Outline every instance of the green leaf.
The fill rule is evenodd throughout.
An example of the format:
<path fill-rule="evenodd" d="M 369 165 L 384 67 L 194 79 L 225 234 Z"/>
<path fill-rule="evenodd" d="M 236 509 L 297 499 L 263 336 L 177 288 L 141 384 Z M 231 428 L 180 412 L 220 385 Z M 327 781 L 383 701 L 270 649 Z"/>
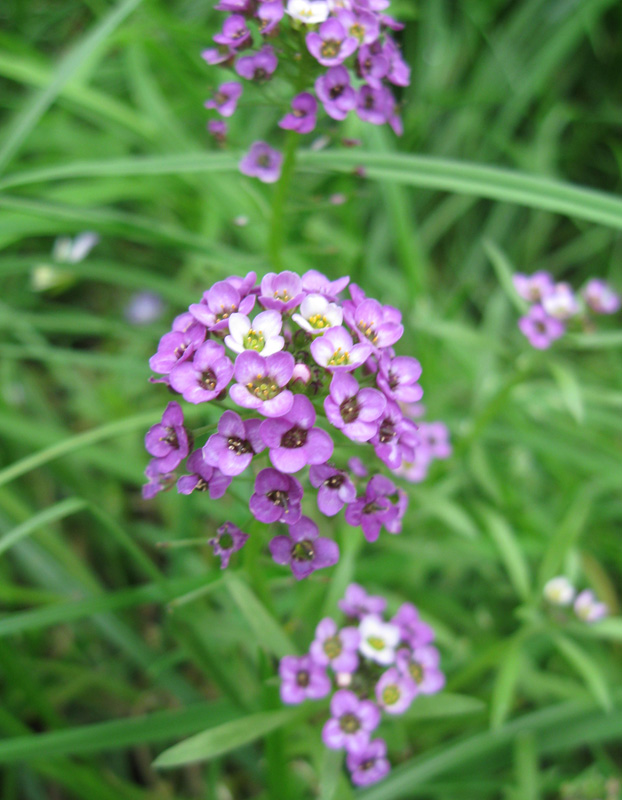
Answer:
<path fill-rule="evenodd" d="M 520 675 L 522 663 L 522 650 L 525 634 L 521 632 L 510 641 L 504 654 L 503 654 L 492 692 L 490 720 L 492 729 L 498 729 L 506 720 L 511 710 L 514 701 L 516 686 Z"/>
<path fill-rule="evenodd" d="M 583 423 L 585 416 L 585 410 L 583 400 L 581 387 L 574 371 L 558 362 L 551 362 L 550 368 L 561 394 L 562 401 L 570 413 L 579 424 Z"/>
<path fill-rule="evenodd" d="M 472 696 L 442 692 L 437 695 L 429 696 L 423 695 L 417 696 L 409 709 L 403 715 L 405 719 L 412 720 L 444 718 L 480 713 L 485 710 L 486 704 L 481 700 Z"/>
<path fill-rule="evenodd" d="M 229 722 L 198 734 L 164 751 L 154 762 L 156 768 L 168 768 L 207 760 L 224 754 L 258 739 L 290 722 L 300 715 L 300 709 L 286 709 L 284 710 L 262 712 Z"/>
<path fill-rule="evenodd" d="M 528 599 L 530 592 L 530 575 L 528 565 L 514 532 L 508 522 L 498 513 L 489 507 L 480 506 L 480 510 L 492 539 L 496 545 L 516 593 L 524 600 Z"/>
<path fill-rule="evenodd" d="M 557 634 L 553 640 L 558 650 L 582 677 L 596 700 L 604 709 L 610 710 L 612 706 L 611 694 L 606 680 L 597 664 L 576 642 L 561 634 Z"/>
<path fill-rule="evenodd" d="M 622 642 L 622 618 L 618 617 L 606 618 L 595 623 L 580 626 L 580 632 L 584 635 L 620 642 Z"/>
<path fill-rule="evenodd" d="M 499 281 L 507 296 L 519 313 L 524 314 L 528 309 L 529 305 L 518 294 L 514 286 L 513 280 L 513 276 L 516 272 L 507 257 L 495 243 L 489 240 L 484 240 L 483 245 L 484 249 L 494 268 Z"/>
<path fill-rule="evenodd" d="M 230 572 L 226 575 L 225 586 L 255 635 L 258 646 L 266 648 L 279 658 L 288 655 L 294 655 L 298 652 L 296 647 L 278 623 L 248 586 L 236 575 Z"/>
<path fill-rule="evenodd" d="M 39 528 L 65 518 L 82 510 L 88 505 L 85 501 L 78 498 L 68 498 L 40 512 L 12 530 L 0 539 L 0 556 L 20 540 L 29 535 Z"/>

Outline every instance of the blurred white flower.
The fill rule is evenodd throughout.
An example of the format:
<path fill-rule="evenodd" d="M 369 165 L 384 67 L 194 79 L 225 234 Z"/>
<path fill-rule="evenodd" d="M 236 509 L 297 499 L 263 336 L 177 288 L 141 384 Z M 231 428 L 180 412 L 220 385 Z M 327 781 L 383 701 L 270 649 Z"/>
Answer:
<path fill-rule="evenodd" d="M 557 576 L 548 581 L 543 588 L 543 594 L 546 600 L 554 605 L 567 606 L 573 601 L 576 591 L 574 587 L 566 576 Z"/>

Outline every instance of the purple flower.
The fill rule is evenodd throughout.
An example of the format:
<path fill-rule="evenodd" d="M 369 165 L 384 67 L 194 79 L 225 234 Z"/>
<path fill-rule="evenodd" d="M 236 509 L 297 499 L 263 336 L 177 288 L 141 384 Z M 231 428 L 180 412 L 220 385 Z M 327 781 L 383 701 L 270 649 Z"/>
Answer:
<path fill-rule="evenodd" d="M 259 302 L 266 308 L 275 310 L 284 313 L 297 307 L 304 298 L 301 278 L 296 273 L 289 271 L 284 271 L 280 273 L 268 273 L 263 277 L 259 294 Z"/>
<path fill-rule="evenodd" d="M 253 350 L 246 350 L 237 357 L 235 364 L 235 378 L 237 382 L 230 388 L 230 396 L 235 403 L 244 408 L 256 409 L 266 417 L 279 417 L 289 412 L 293 404 L 293 396 L 290 390 L 284 388 L 292 377 L 295 363 L 293 356 L 287 352 L 280 352 L 264 357 Z"/>
<path fill-rule="evenodd" d="M 254 455 L 260 452 L 265 448 L 259 432 L 261 421 L 257 419 L 245 421 L 234 411 L 228 410 L 223 413 L 218 423 L 218 432 L 209 437 L 202 451 L 206 463 L 219 469 L 224 475 L 233 476 L 241 474 L 249 465 Z"/>
<path fill-rule="evenodd" d="M 220 45 L 215 48 L 209 48 L 201 52 L 201 57 L 210 65 L 215 65 L 233 61 L 237 52 L 228 45 Z"/>
<path fill-rule="evenodd" d="M 378 432 L 371 440 L 377 455 L 390 469 L 398 469 L 403 461 L 412 462 L 417 444 L 417 426 L 413 421 L 405 418 L 397 404 L 392 401 L 388 401 L 383 415 L 379 422 Z"/>
<path fill-rule="evenodd" d="M 277 181 L 280 176 L 283 158 L 282 154 L 278 151 L 272 148 L 265 142 L 258 141 L 252 144 L 250 150 L 242 159 L 239 164 L 240 171 L 245 175 L 252 177 L 256 177 L 264 183 L 273 183 Z"/>
<path fill-rule="evenodd" d="M 542 306 L 538 305 L 533 305 L 524 317 L 519 318 L 518 325 L 521 332 L 526 336 L 533 347 L 539 349 L 547 349 L 551 346 L 552 342 L 558 339 L 564 334 L 565 328 L 564 323 L 548 315 Z"/>
<path fill-rule="evenodd" d="M 269 45 L 265 45 L 257 54 L 241 57 L 237 59 L 235 66 L 235 70 L 240 77 L 258 82 L 264 82 L 270 78 L 278 66 L 278 61 L 273 48 Z"/>
<path fill-rule="evenodd" d="M 316 80 L 315 87 L 317 96 L 324 106 L 326 113 L 335 120 L 343 120 L 356 105 L 356 93 L 350 84 L 350 77 L 348 71 L 345 67 L 339 66 L 330 69 Z"/>
<path fill-rule="evenodd" d="M 154 469 L 163 474 L 170 473 L 177 468 L 183 459 L 188 455 L 189 449 L 188 435 L 184 426 L 183 412 L 178 402 L 170 402 L 164 411 L 161 422 L 151 427 L 145 437 L 145 447 L 148 453 L 154 457 L 152 464 Z"/>
<path fill-rule="evenodd" d="M 395 85 L 405 87 L 409 85 L 410 81 L 410 67 L 403 59 L 398 45 L 387 35 L 385 39 L 384 54 L 389 58 L 390 64 L 390 69 L 387 77 L 389 81 Z"/>
<path fill-rule="evenodd" d="M 239 48 L 243 45 L 250 43 L 252 37 L 251 32 L 246 26 L 245 18 L 237 13 L 228 17 L 224 22 L 222 32 L 214 35 L 213 39 L 217 44 L 234 48 L 235 49 Z"/>
<path fill-rule="evenodd" d="M 206 331 L 205 327 L 191 318 L 193 323 L 184 330 L 174 330 L 164 335 L 159 342 L 157 353 L 150 358 L 149 363 L 151 369 L 155 372 L 162 374 L 167 374 L 177 365 L 189 359 L 205 339 Z"/>
<path fill-rule="evenodd" d="M 165 306 L 162 298 L 158 293 L 147 291 L 141 291 L 133 294 L 124 309 L 124 315 L 127 321 L 131 324 L 137 326 L 147 325 L 159 319 L 162 315 Z"/>
<path fill-rule="evenodd" d="M 195 352 L 192 361 L 187 361 L 175 367 L 171 372 L 169 378 L 171 387 L 178 392 L 189 402 L 196 404 L 209 401 L 215 398 L 226 389 L 233 374 L 233 364 L 225 354 L 225 347 L 212 340 L 208 340 Z"/>
<path fill-rule="evenodd" d="M 305 699 L 320 699 L 328 695 L 331 689 L 331 683 L 324 667 L 314 662 L 309 655 L 300 657 L 286 656 L 281 659 L 279 666 L 279 674 L 281 679 L 280 694 L 282 702 L 289 705 L 301 704 Z"/>
<path fill-rule="evenodd" d="M 221 120 L 210 120 L 207 124 L 207 131 L 213 136 L 217 142 L 221 144 L 225 142 L 228 130 L 227 123 Z"/>
<path fill-rule="evenodd" d="M 197 449 L 189 456 L 186 466 L 191 474 L 180 477 L 177 483 L 177 489 L 179 493 L 188 495 L 194 491 L 209 491 L 210 499 L 219 499 L 224 495 L 231 482 L 231 478 L 223 474 L 220 469 L 210 465 L 206 462 L 202 449 Z"/>
<path fill-rule="evenodd" d="M 376 699 L 379 706 L 388 713 L 393 714 L 401 714 L 405 712 L 411 704 L 417 692 L 417 689 L 413 681 L 407 673 L 400 673 L 397 668 L 392 667 L 382 675 L 375 688 Z"/>
<path fill-rule="evenodd" d="M 329 301 L 335 301 L 340 292 L 346 288 L 349 282 L 349 277 L 345 276 L 331 282 L 325 275 L 316 270 L 312 269 L 305 272 L 302 276 L 302 288 L 308 294 L 319 294 L 324 295 Z"/>
<path fill-rule="evenodd" d="M 401 639 L 407 643 L 414 649 L 430 644 L 435 639 L 435 634 L 433 628 L 429 625 L 421 620 L 418 612 L 415 606 L 410 603 L 404 603 L 400 607 L 390 622 L 399 628 L 401 633 Z"/>
<path fill-rule="evenodd" d="M 293 477 L 283 474 L 272 468 L 267 468 L 260 471 L 255 479 L 254 493 L 251 497 L 249 504 L 251 512 L 259 521 L 267 523 L 282 522 L 289 525 L 301 519 L 301 501 L 303 494 L 303 489 L 300 483 Z"/>
<path fill-rule="evenodd" d="M 284 10 L 282 0 L 263 0 L 259 5 L 256 15 L 259 20 L 259 24 L 260 30 L 263 35 L 268 35 L 274 30 L 284 15 Z"/>
<path fill-rule="evenodd" d="M 344 315 L 347 322 L 357 333 L 361 340 L 370 342 L 374 348 L 384 348 L 392 346 L 402 337 L 404 329 L 401 320 L 401 315 L 398 310 L 390 306 L 383 306 L 376 300 L 369 298 L 358 301 L 344 303 Z"/>
<path fill-rule="evenodd" d="M 435 694 L 445 686 L 445 677 L 438 667 L 440 659 L 439 651 L 433 646 L 420 646 L 413 648 L 412 653 L 407 649 L 400 649 L 397 654 L 397 668 L 401 674 L 414 684 L 415 694 Z"/>
<path fill-rule="evenodd" d="M 369 482 L 364 496 L 347 506 L 345 513 L 346 522 L 354 527 L 361 526 L 366 540 L 372 542 L 377 540 L 382 526 L 389 524 L 396 518 L 397 511 L 388 497 L 396 492 L 396 487 L 389 479 L 381 475 L 376 475 Z"/>
<path fill-rule="evenodd" d="M 354 370 L 363 364 L 371 354 L 372 350 L 370 345 L 361 343 L 354 345 L 351 336 L 345 328 L 338 326 L 326 330 L 322 337 L 317 337 L 310 345 L 311 353 L 316 363 L 332 372 L 340 371 L 349 372 Z"/>
<path fill-rule="evenodd" d="M 231 12 L 239 14 L 247 14 L 252 12 L 253 0 L 221 0 L 214 6 L 215 10 Z"/>
<path fill-rule="evenodd" d="M 323 742 L 329 749 L 336 749 L 345 748 L 350 753 L 360 753 L 366 749 L 371 732 L 377 727 L 380 721 L 380 712 L 377 706 L 370 700 L 361 700 L 353 692 L 346 690 L 339 690 L 332 697 L 330 707 L 332 717 L 325 723 L 322 733 Z"/>
<path fill-rule="evenodd" d="M 344 627 L 340 631 L 332 618 L 323 618 L 316 628 L 315 638 L 310 647 L 310 654 L 315 662 L 324 666 L 330 665 L 335 672 L 341 672 L 352 673 L 357 669 L 359 661 L 357 653 L 360 637 L 358 629 L 353 627 Z"/>
<path fill-rule="evenodd" d="M 250 271 L 243 277 L 232 275 L 226 279 L 238 292 L 241 298 L 256 294 L 256 289 L 255 284 L 257 276 L 254 271 Z"/>
<path fill-rule="evenodd" d="M 602 314 L 614 314 L 620 309 L 621 303 L 621 298 L 606 282 L 600 279 L 590 279 L 583 289 L 583 295 L 587 304 L 595 313 Z"/>
<path fill-rule="evenodd" d="M 356 489 L 346 473 L 328 465 L 318 465 L 310 467 L 309 474 L 310 483 L 313 487 L 318 489 L 317 497 L 319 510 L 326 516 L 334 516 L 347 504 L 353 502 L 356 498 Z"/>
<path fill-rule="evenodd" d="M 373 784 L 383 779 L 390 770 L 390 765 L 386 757 L 386 742 L 380 738 L 370 741 L 361 751 L 354 753 L 348 753 L 346 760 L 347 767 L 351 774 L 352 783 L 357 786 L 365 786 Z"/>
<path fill-rule="evenodd" d="M 229 280 L 215 282 L 210 289 L 205 292 L 200 303 L 190 304 L 189 311 L 194 317 L 211 331 L 218 331 L 227 330 L 229 325 L 229 317 L 234 313 L 249 314 L 255 305 L 255 295 L 249 295 L 242 298 L 239 292 Z"/>
<path fill-rule="evenodd" d="M 391 97 L 390 93 L 386 87 L 380 86 L 376 88 L 369 85 L 364 85 L 358 90 L 356 110 L 358 116 L 363 120 L 376 125 L 381 125 L 386 123 L 388 118 L 388 114 Z"/>
<path fill-rule="evenodd" d="M 217 536 L 208 540 L 208 543 L 212 546 L 214 554 L 221 558 L 221 569 L 225 569 L 228 565 L 232 554 L 242 549 L 249 537 L 231 522 L 227 521 L 217 529 Z"/>
<path fill-rule="evenodd" d="M 329 396 L 325 398 L 324 403 L 325 412 L 329 421 L 349 438 L 354 441 L 363 442 L 369 441 L 378 431 L 379 420 L 385 409 L 387 401 L 381 392 L 376 389 L 368 388 L 359 389 L 359 385 L 355 378 L 349 373 L 339 372 L 334 375 L 331 381 Z"/>
<path fill-rule="evenodd" d="M 358 457 L 352 457 L 348 462 L 348 467 L 354 476 L 359 478 L 363 478 L 367 477 L 369 473 L 368 470 L 363 463 Z"/>
<path fill-rule="evenodd" d="M 407 356 L 399 356 L 392 358 L 387 352 L 383 352 L 379 360 L 379 369 L 377 379 L 378 386 L 382 389 L 387 396 L 396 401 L 404 403 L 418 402 L 423 397 L 423 391 L 417 382 L 421 376 L 422 370 L 421 366 L 417 359 Z"/>
<path fill-rule="evenodd" d="M 382 615 L 386 608 L 386 601 L 383 597 L 368 595 L 363 587 L 355 583 L 351 583 L 347 588 L 344 598 L 338 602 L 339 608 L 349 617 L 356 617 L 360 618 L 367 615 Z"/>
<path fill-rule="evenodd" d="M 417 437 L 419 441 L 419 447 L 424 447 L 435 459 L 446 459 L 452 454 L 452 447 L 449 438 L 449 430 L 445 424 L 441 422 L 421 422 L 418 427 L 417 433 Z"/>
<path fill-rule="evenodd" d="M 601 602 L 598 602 L 593 592 L 587 589 L 578 594 L 574 602 L 574 610 L 577 616 L 584 622 L 593 623 L 605 617 L 609 612 L 607 605 Z"/>
<path fill-rule="evenodd" d="M 338 66 L 358 48 L 358 40 L 353 36 L 348 35 L 342 24 L 336 18 L 330 18 L 320 25 L 319 32 L 313 31 L 307 34 L 306 40 L 307 48 L 320 64 L 330 67 Z"/>
<path fill-rule="evenodd" d="M 307 577 L 315 570 L 335 565 L 339 559 L 339 548 L 333 540 L 319 536 L 318 526 L 310 518 L 302 516 L 297 522 L 290 524 L 288 535 L 280 535 L 273 538 L 268 546 L 275 562 L 282 565 L 290 565 L 295 578 L 299 580 Z"/>
<path fill-rule="evenodd" d="M 317 102 L 314 96 L 306 91 L 295 96 L 292 101 L 292 112 L 289 112 L 278 124 L 282 129 L 293 130 L 301 134 L 306 134 L 311 132 L 316 126 L 317 114 Z"/>
<path fill-rule="evenodd" d="M 242 93 L 242 85 L 237 81 L 221 84 L 213 98 L 205 102 L 204 106 L 208 109 L 216 109 L 223 117 L 230 117 L 235 112 L 238 100 Z"/>
<path fill-rule="evenodd" d="M 305 395 L 294 395 L 291 411 L 277 419 L 268 419 L 261 423 L 260 434 L 264 443 L 270 450 L 269 456 L 274 467 L 284 473 L 295 473 L 307 465 L 317 465 L 326 463 L 333 453 L 334 446 L 330 435 L 319 428 L 313 427 L 316 419 L 316 413 L 310 400 Z"/>
<path fill-rule="evenodd" d="M 552 292 L 554 288 L 554 282 L 552 276 L 549 272 L 539 271 L 531 275 L 518 273 L 513 276 L 513 282 L 515 290 L 521 298 L 531 303 L 536 303 L 541 301 L 544 297 Z"/>
<path fill-rule="evenodd" d="M 380 33 L 380 27 L 378 19 L 376 15 L 363 9 L 357 10 L 356 12 L 343 8 L 338 10 L 337 14 L 337 18 L 350 36 L 355 37 L 360 44 L 369 44 L 376 41 L 379 37 Z"/>
<path fill-rule="evenodd" d="M 145 474 L 148 479 L 147 483 L 142 486 L 142 495 L 143 499 L 148 500 L 152 499 L 161 491 L 169 489 L 175 481 L 175 475 L 172 473 L 163 473 L 158 470 L 158 459 L 155 458 L 150 460 L 149 464 L 145 470 Z"/>
<path fill-rule="evenodd" d="M 382 49 L 378 44 L 370 46 L 366 44 L 361 47 L 357 56 L 357 63 L 358 71 L 362 79 L 370 86 L 377 89 L 381 87 L 383 78 L 387 76 L 390 66 L 389 60 L 383 53 Z"/>

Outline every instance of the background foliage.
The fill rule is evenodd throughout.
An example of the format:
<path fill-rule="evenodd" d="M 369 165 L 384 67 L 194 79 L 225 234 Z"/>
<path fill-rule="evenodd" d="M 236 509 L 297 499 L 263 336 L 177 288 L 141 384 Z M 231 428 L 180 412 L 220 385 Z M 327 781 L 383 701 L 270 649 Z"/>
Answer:
<path fill-rule="evenodd" d="M 621 621 L 561 627 L 540 613 L 540 592 L 546 579 L 561 571 L 594 590 L 618 614 L 620 577 L 622 337 L 613 320 L 607 331 L 565 338 L 551 353 L 534 353 L 518 333 L 508 274 L 545 268 L 577 285 L 598 274 L 622 288 L 620 172 L 620 5 L 610 0 L 394 2 L 395 13 L 410 22 L 401 40 L 414 77 L 404 99 L 406 134 L 401 140 L 351 121 L 328 132 L 336 146 L 343 135 L 363 137 L 362 149 L 303 152 L 285 215 L 283 264 L 350 275 L 371 294 L 404 309 L 407 351 L 421 359 L 428 417 L 449 422 L 456 450 L 413 495 L 404 534 L 365 546 L 349 528 L 335 529 L 345 556 L 333 572 L 297 585 L 271 562 L 258 535 L 243 553 L 243 569 L 223 576 L 207 549 L 157 548 L 155 543 L 208 535 L 218 523 L 245 513 L 234 505 L 168 494 L 143 503 L 143 431 L 160 416 L 164 393 L 148 384 L 148 357 L 173 316 L 225 273 L 268 269 L 272 189 L 245 179 L 235 171 L 240 149 L 273 130 L 270 108 L 250 106 L 233 119 L 232 154 L 211 149 L 202 103 L 221 76 L 198 58 L 220 21 L 207 0 L 5 0 L 0 8 L 0 93 L 4 113 L 0 146 L 0 459 L 0 678 L 2 682 L 0 794 L 4 800 L 339 797 L 354 796 L 311 722 L 318 708 L 279 709 L 274 658 L 308 645 L 314 626 L 352 578 L 398 602 L 414 601 L 437 629 L 449 683 L 444 695 L 419 701 L 387 732 L 394 759 L 403 762 L 384 783 L 357 793 L 362 798 L 603 798 L 602 782 L 617 777 L 622 759 Z M 96 229 L 103 241 L 57 293 L 33 291 L 32 270 L 50 262 L 55 236 Z M 130 325 L 123 312 L 135 290 L 157 291 L 167 303 L 163 319 L 144 328 Z M 154 769 L 153 758 L 180 739 L 216 727 L 194 745 L 205 761 L 170 770 Z M 337 191 L 347 198 L 339 207 L 328 200 Z M 572 189 L 569 181 L 610 194 Z"/>

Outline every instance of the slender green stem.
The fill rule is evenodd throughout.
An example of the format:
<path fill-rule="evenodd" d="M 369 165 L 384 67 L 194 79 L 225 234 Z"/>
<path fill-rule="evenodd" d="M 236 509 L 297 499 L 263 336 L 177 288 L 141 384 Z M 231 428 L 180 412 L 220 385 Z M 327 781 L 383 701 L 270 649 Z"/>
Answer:
<path fill-rule="evenodd" d="M 300 135 L 294 131 L 289 131 L 286 141 L 283 165 L 281 175 L 275 189 L 272 206 L 272 219 L 269 234 L 268 251 L 274 267 L 278 270 L 283 270 L 282 252 L 285 239 L 285 232 L 284 211 L 294 171 L 296 159 L 296 154 L 300 139 Z"/>

